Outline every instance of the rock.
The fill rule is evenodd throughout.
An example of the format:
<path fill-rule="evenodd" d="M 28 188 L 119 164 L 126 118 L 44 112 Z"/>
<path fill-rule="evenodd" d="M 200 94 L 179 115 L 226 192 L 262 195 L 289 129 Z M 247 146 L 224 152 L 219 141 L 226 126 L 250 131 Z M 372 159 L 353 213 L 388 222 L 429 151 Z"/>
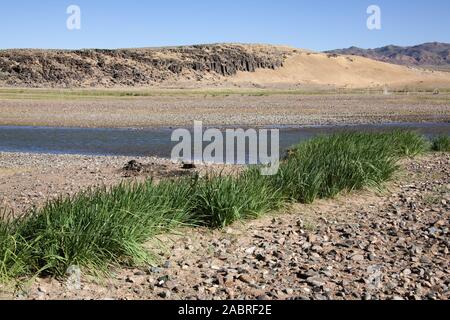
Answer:
<path fill-rule="evenodd" d="M 249 255 L 253 255 L 254 251 L 255 253 L 256 247 L 252 246 L 254 247 L 251 247 L 245 250 L 245 253 Z"/>
<path fill-rule="evenodd" d="M 163 299 L 170 299 L 171 295 L 171 292 L 167 290 L 165 290 L 163 291 L 158 293 L 158 296 Z"/>
<path fill-rule="evenodd" d="M 66 283 L 66 287 L 70 290 L 80 290 L 81 288 L 81 271 L 79 267 L 80 266 L 72 265 L 66 271 L 66 277 L 67 275 Z"/>
<path fill-rule="evenodd" d="M 326 285 L 326 281 L 319 277 L 310 277 L 306 279 L 306 282 L 314 287 L 324 287 Z"/>
<path fill-rule="evenodd" d="M 305 280 L 309 278 L 318 276 L 318 273 L 312 270 L 308 270 L 307 272 L 298 272 L 297 275 L 298 278 Z"/>
<path fill-rule="evenodd" d="M 135 160 L 132 160 L 128 162 L 123 168 L 124 171 L 135 172 L 139 173 L 140 172 L 143 170 L 143 165 Z"/>
<path fill-rule="evenodd" d="M 265 255 L 261 254 L 258 254 L 254 257 L 259 261 L 266 261 L 266 259 Z"/>
<path fill-rule="evenodd" d="M 40 286 L 37 288 L 38 292 L 45 294 L 47 293 L 47 290 L 44 288 Z"/>
<path fill-rule="evenodd" d="M 438 235 L 439 233 L 439 229 L 436 228 L 436 227 L 432 227 L 428 229 L 429 234 L 433 235 L 434 236 Z"/>
<path fill-rule="evenodd" d="M 308 237 L 308 242 L 312 244 L 316 243 L 318 238 L 317 237 L 317 236 L 313 234 L 309 234 Z"/>
<path fill-rule="evenodd" d="M 432 261 L 429 257 L 425 256 L 421 256 L 420 258 L 420 262 L 424 264 L 428 264 L 432 263 Z"/>
<path fill-rule="evenodd" d="M 353 255 L 351 258 L 351 260 L 358 262 L 362 261 L 364 260 L 364 256 L 360 254 L 355 254 L 357 255 Z"/>
<path fill-rule="evenodd" d="M 238 279 L 243 282 L 247 284 L 253 284 L 254 282 L 254 280 L 247 274 L 242 274 L 240 275 L 239 275 Z"/>
<path fill-rule="evenodd" d="M 150 274 L 155 273 L 162 273 L 162 269 L 157 267 L 151 267 L 148 269 Z"/>
<path fill-rule="evenodd" d="M 189 170 L 196 169 L 196 165 L 193 163 L 183 163 L 182 165 L 182 169 L 187 170 Z"/>
<path fill-rule="evenodd" d="M 289 295 L 293 295 L 294 291 L 294 290 L 290 288 L 286 288 L 285 291 L 286 294 Z"/>
<path fill-rule="evenodd" d="M 161 284 L 165 284 L 164 283 L 170 280 L 170 276 L 169 275 L 165 275 L 160 277 L 156 280 Z"/>
<path fill-rule="evenodd" d="M 229 276 L 229 275 L 225 277 L 224 280 L 224 285 L 227 287 L 231 287 L 234 283 L 234 278 L 233 276 Z"/>
<path fill-rule="evenodd" d="M 408 276 L 412 274 L 410 273 L 412 273 L 410 269 L 406 268 L 408 269 L 404 269 L 402 272 L 403 276 L 407 277 Z"/>

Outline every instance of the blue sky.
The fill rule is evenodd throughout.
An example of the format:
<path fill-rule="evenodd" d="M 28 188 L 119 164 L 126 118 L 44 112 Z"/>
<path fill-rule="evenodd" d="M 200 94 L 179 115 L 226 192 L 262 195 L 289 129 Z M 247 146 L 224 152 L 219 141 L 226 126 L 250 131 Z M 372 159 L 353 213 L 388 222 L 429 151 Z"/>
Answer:
<path fill-rule="evenodd" d="M 0 48 L 124 48 L 226 42 L 261 43 L 284 44 L 302 48 L 322 50 L 354 46 L 369 48 L 390 44 L 409 45 L 433 41 L 450 42 L 450 0 L 277 0 L 100 0 L 0 0 Z M 380 6 L 382 15 L 382 30 L 369 31 L 366 26 L 367 15 L 366 10 L 371 3 Z M 81 8 L 81 30 L 69 31 L 66 27 L 66 8 L 73 3 Z"/>

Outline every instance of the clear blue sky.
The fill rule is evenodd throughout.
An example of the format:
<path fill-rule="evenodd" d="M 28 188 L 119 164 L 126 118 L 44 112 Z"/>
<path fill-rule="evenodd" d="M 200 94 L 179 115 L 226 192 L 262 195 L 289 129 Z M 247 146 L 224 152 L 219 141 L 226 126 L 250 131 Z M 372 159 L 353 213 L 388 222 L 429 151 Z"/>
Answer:
<path fill-rule="evenodd" d="M 340 48 L 354 45 L 367 48 L 390 44 L 409 45 L 433 41 L 450 42 L 450 0 L 272 0 L 88 0 L 0 0 L 0 48 L 109 48 L 142 47 L 223 42 L 263 43 L 282 44 L 317 50 Z M 369 31 L 366 27 L 366 8 L 372 4 L 380 5 L 382 12 L 382 31 Z M 70 31 L 66 29 L 66 8 L 73 3 L 81 7 L 82 13 L 82 30 Z"/>

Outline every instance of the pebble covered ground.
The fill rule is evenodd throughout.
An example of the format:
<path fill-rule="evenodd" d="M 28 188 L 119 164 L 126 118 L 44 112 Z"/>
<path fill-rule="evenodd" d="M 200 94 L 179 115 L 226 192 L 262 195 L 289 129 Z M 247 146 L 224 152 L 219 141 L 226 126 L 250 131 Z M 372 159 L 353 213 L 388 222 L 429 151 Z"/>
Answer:
<path fill-rule="evenodd" d="M 183 94 L 176 96 L 159 96 L 124 98 L 78 99 L 71 100 L 21 99 L 0 99 L 0 125 L 6 125 L 68 127 L 106 127 L 137 128 L 181 126 L 192 126 L 194 121 L 203 121 L 204 125 L 249 126 L 319 125 L 330 125 L 367 124 L 397 122 L 446 122 L 450 120 L 449 93 L 434 95 L 432 93 L 402 94 L 294 94 L 287 95 L 279 94 L 225 94 L 214 96 L 214 92 L 205 92 L 205 95 L 195 95 Z"/>
<path fill-rule="evenodd" d="M 435 154 L 404 162 L 404 169 L 395 180 L 380 191 L 368 190 L 341 196 L 336 199 L 319 201 L 311 205 L 293 205 L 279 213 L 266 216 L 258 220 L 236 224 L 224 230 L 187 229 L 170 236 L 161 236 L 160 241 L 165 244 L 164 248 L 149 244 L 157 250 L 161 261 L 155 265 L 139 269 L 116 269 L 107 278 L 95 279 L 81 271 L 81 281 L 73 285 L 73 274 L 67 279 L 38 279 L 33 283 L 5 296 L 21 299 L 316 299 L 386 299 L 401 300 L 450 299 L 449 238 L 450 212 L 450 154 Z"/>

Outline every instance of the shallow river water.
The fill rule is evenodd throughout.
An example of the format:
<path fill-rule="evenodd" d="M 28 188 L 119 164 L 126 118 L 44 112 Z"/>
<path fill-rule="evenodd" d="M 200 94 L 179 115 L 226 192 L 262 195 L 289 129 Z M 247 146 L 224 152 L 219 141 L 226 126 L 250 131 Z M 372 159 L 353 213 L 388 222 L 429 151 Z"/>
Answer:
<path fill-rule="evenodd" d="M 176 142 L 171 142 L 171 135 L 174 129 L 170 128 L 128 129 L 103 129 L 69 128 L 31 127 L 0 127 L 0 152 L 16 152 L 39 153 L 68 154 L 97 155 L 153 156 L 170 157 L 171 151 Z M 429 137 L 440 135 L 450 135 L 450 123 L 392 123 L 388 124 L 345 126 L 332 126 L 284 127 L 278 128 L 280 132 L 280 146 L 281 152 L 297 143 L 321 134 L 328 134 L 346 130 L 365 131 L 383 131 L 401 128 L 416 130 Z"/>

